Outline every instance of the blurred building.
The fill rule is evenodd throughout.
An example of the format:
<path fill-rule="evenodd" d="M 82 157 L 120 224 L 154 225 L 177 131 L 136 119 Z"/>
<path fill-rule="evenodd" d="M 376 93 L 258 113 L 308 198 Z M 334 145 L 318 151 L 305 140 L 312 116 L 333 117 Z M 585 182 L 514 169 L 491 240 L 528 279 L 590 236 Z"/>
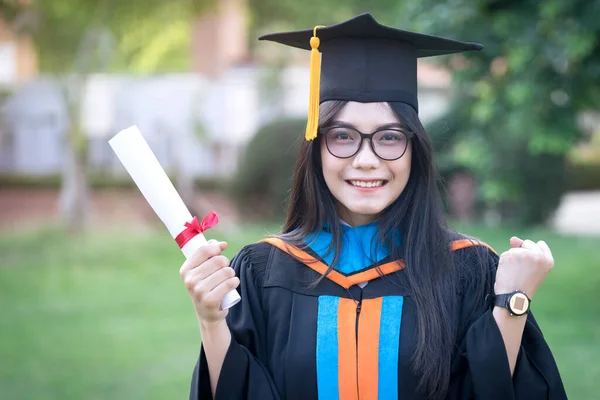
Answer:
<path fill-rule="evenodd" d="M 12 27 L 0 16 L 0 86 L 10 86 L 27 81 L 38 75 L 38 63 L 37 54 L 31 38 L 26 36 L 16 35 Z"/>
<path fill-rule="evenodd" d="M 247 26 L 246 0 L 220 0 L 217 7 L 211 12 L 201 16 L 192 27 L 192 72 L 184 74 L 170 74 L 145 77 L 126 75 L 93 75 L 89 79 L 82 104 L 81 119 L 84 130 L 90 138 L 89 159 L 91 170 L 120 174 L 126 173 L 108 145 L 108 139 L 122 129 L 132 125 L 138 126 L 164 167 L 168 169 L 183 168 L 187 174 L 197 177 L 229 176 L 236 170 L 238 158 L 246 144 L 261 126 L 277 118 L 305 118 L 308 104 L 309 52 L 291 50 L 272 43 L 260 44 L 261 54 L 251 54 Z M 0 79 L 14 83 L 15 92 L 2 108 L 0 118 L 0 173 L 41 175 L 61 173 L 69 119 L 59 83 L 51 77 L 37 77 L 37 62 L 32 44 L 25 38 L 15 38 L 5 25 L 0 25 L 0 42 L 5 37 L 4 58 L 9 61 L 0 74 Z M 419 70 L 420 96 L 420 116 L 427 121 L 443 113 L 448 105 L 449 72 L 421 62 Z M 266 67 L 265 59 L 280 57 L 282 67 Z"/>
<path fill-rule="evenodd" d="M 219 0 L 216 8 L 199 16 L 192 27 L 192 45 L 191 52 L 193 71 L 205 77 L 212 78 L 217 78 L 221 76 L 234 65 L 248 62 L 250 58 L 247 15 L 247 0 Z"/>

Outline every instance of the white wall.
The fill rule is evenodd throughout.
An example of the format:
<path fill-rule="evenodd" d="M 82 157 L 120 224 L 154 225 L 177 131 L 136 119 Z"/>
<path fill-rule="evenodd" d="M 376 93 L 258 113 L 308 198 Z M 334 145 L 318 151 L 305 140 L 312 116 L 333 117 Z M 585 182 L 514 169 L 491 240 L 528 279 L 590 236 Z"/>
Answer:
<path fill-rule="evenodd" d="M 108 139 L 122 129 L 135 124 L 139 127 L 151 147 L 164 167 L 168 170 L 181 164 L 194 176 L 229 175 L 235 171 L 239 154 L 260 126 L 275 118 L 285 116 L 305 118 L 308 102 L 308 68 L 288 68 L 278 74 L 268 70 L 245 66 L 231 69 L 218 80 L 208 81 L 195 74 L 186 74 L 140 77 L 95 75 L 90 78 L 82 105 L 82 124 L 90 139 L 90 163 L 92 168 L 106 170 L 119 174 L 125 173 L 107 143 Z M 43 79 L 29 83 L 20 89 L 2 108 L 5 136 L 0 145 L 0 172 L 44 174 L 58 173 L 62 165 L 64 137 L 68 128 L 66 110 L 59 86 L 51 80 Z M 420 112 L 422 119 L 426 121 L 444 112 L 447 107 L 446 92 L 436 89 L 423 89 L 420 94 Z M 266 75 L 271 75 L 272 90 L 268 99 L 262 86 Z"/>

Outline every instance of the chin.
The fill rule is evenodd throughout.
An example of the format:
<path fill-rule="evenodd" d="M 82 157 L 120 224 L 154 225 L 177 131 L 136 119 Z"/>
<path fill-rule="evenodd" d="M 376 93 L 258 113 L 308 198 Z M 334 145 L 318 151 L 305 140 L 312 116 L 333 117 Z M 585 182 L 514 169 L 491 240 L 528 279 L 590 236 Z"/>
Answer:
<path fill-rule="evenodd" d="M 366 205 L 358 205 L 347 207 L 348 211 L 353 215 L 360 215 L 360 216 L 376 218 L 386 207 L 382 206 L 371 204 Z"/>

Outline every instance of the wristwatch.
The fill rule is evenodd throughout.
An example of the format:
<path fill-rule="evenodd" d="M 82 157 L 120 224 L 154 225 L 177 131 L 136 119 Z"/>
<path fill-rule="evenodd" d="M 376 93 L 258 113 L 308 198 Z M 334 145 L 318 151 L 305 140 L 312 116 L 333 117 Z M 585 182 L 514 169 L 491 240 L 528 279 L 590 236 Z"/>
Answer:
<path fill-rule="evenodd" d="M 508 309 L 512 316 L 521 316 L 527 314 L 529 310 L 530 306 L 531 300 L 524 292 L 520 291 L 516 291 L 506 294 L 500 294 L 495 296 L 494 305 Z"/>

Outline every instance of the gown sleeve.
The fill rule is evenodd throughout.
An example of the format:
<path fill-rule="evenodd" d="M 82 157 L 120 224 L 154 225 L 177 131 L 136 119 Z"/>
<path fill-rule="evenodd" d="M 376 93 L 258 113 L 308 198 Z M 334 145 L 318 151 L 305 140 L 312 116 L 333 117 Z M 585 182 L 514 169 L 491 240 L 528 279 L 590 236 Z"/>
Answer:
<path fill-rule="evenodd" d="M 280 398 L 270 373 L 261 360 L 266 360 L 265 326 L 261 303 L 262 299 L 262 289 L 269 252 L 267 244 L 255 244 L 242 249 L 238 255 L 232 259 L 231 264 L 240 280 L 238 291 L 241 297 L 241 301 L 230 309 L 227 318 L 227 323 L 232 335 L 232 340 L 226 354 L 216 389 L 214 400 L 229 399 L 267 400 Z M 204 350 L 201 345 L 200 355 L 193 372 L 189 399 L 212 399 L 208 367 Z"/>
<path fill-rule="evenodd" d="M 464 267 L 473 271 L 480 267 L 482 273 L 463 279 L 459 320 L 458 349 L 454 356 L 450 388 L 451 398 L 458 399 L 544 399 L 555 400 L 567 398 L 557 366 L 552 354 L 532 313 L 528 314 L 514 373 L 511 377 L 508 359 L 503 339 L 492 313 L 493 306 L 486 296 L 493 294 L 493 287 L 499 257 L 494 253 L 482 247 L 475 251 L 465 249 L 463 255 L 457 255 Z M 473 276 L 483 276 L 485 279 L 473 279 Z"/>

